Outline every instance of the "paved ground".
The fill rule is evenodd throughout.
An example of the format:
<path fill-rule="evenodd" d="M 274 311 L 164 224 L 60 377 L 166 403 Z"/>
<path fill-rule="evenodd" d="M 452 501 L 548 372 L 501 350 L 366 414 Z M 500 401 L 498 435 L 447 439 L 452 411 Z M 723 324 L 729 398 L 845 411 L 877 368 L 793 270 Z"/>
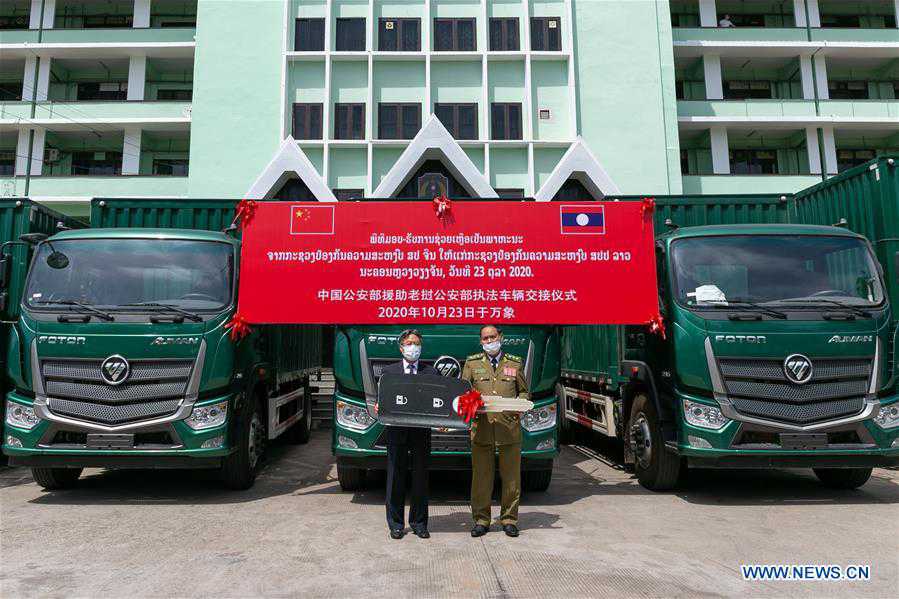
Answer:
<path fill-rule="evenodd" d="M 549 597 L 844 596 L 899 597 L 899 471 L 878 470 L 865 488 L 852 492 L 826 490 L 805 472 L 701 473 L 683 491 L 667 494 L 647 493 L 628 475 L 584 448 L 564 448 L 549 493 L 526 495 L 522 509 L 523 536 L 512 540 L 497 532 L 475 541 L 468 535 L 467 480 L 458 474 L 432 477 L 431 539 L 389 540 L 385 530 L 382 488 L 353 494 L 340 492 L 325 431 L 304 447 L 278 447 L 253 490 L 239 493 L 223 491 L 208 474 L 192 472 L 87 472 L 77 490 L 44 493 L 23 469 L 0 470 L 0 597 L 235 597 L 258 596 L 331 597 Z M 800 563 L 871 564 L 871 582 L 743 582 L 740 564 Z"/>

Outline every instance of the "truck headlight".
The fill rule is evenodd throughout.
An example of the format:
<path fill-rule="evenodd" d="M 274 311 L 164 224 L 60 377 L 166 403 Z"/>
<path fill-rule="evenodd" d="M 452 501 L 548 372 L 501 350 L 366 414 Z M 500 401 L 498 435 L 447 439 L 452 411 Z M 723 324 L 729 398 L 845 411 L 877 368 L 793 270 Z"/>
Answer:
<path fill-rule="evenodd" d="M 685 399 L 683 402 L 683 407 L 686 421 L 691 425 L 702 428 L 717 430 L 721 428 L 730 422 L 729 418 L 724 417 L 721 411 L 718 407 L 711 406 L 690 401 Z"/>
<path fill-rule="evenodd" d="M 357 405 L 342 401 L 337 401 L 335 406 L 337 422 L 342 426 L 354 430 L 364 430 L 370 427 L 376 420 L 369 415 L 366 407 Z"/>
<path fill-rule="evenodd" d="M 899 426 L 899 402 L 897 402 L 886 406 L 882 406 L 874 420 L 882 429 L 891 429 Z"/>
<path fill-rule="evenodd" d="M 552 403 L 541 407 L 530 410 L 522 415 L 521 421 L 521 425 L 527 432 L 535 432 L 552 428 L 556 425 L 557 413 L 556 403 Z"/>
<path fill-rule="evenodd" d="M 191 414 L 184 422 L 191 428 L 195 430 L 201 430 L 220 426 L 226 422 L 228 409 L 228 401 L 213 404 L 194 407 Z"/>
<path fill-rule="evenodd" d="M 33 407 L 7 400 L 6 405 L 6 415 L 5 419 L 7 424 L 11 426 L 23 429 L 30 430 L 39 423 L 41 419 L 36 416 Z"/>

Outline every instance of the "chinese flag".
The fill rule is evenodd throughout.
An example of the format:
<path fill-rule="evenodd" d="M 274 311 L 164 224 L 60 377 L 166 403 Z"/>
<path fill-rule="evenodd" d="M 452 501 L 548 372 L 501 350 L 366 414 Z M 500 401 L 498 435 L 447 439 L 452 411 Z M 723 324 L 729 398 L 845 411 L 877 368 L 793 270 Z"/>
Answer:
<path fill-rule="evenodd" d="M 334 206 L 321 206 L 295 205 L 291 207 L 291 234 L 298 235 L 332 235 L 334 232 Z"/>

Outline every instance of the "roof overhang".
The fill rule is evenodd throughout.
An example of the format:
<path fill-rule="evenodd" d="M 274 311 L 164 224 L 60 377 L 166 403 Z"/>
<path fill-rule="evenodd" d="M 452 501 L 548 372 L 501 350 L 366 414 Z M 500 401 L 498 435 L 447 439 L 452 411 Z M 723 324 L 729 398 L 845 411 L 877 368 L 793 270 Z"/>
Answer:
<path fill-rule="evenodd" d="M 315 198 L 319 201 L 337 201 L 335 196 L 306 155 L 292 137 L 288 137 L 281 144 L 274 157 L 262 172 L 250 188 L 245 197 L 249 199 L 269 199 L 282 188 L 288 180 L 297 177 L 307 186 Z"/>
<path fill-rule="evenodd" d="M 487 179 L 475 165 L 435 115 L 431 115 L 374 191 L 373 198 L 389 198 L 398 193 L 411 177 L 426 160 L 439 159 L 473 198 L 498 198 L 497 194 Z"/>
<path fill-rule="evenodd" d="M 551 201 L 568 179 L 576 179 L 596 198 L 601 198 L 608 195 L 616 195 L 621 193 L 618 187 L 610 177 L 587 146 L 583 139 L 579 136 L 575 142 L 571 145 L 539 191 L 535 195 L 536 201 Z"/>

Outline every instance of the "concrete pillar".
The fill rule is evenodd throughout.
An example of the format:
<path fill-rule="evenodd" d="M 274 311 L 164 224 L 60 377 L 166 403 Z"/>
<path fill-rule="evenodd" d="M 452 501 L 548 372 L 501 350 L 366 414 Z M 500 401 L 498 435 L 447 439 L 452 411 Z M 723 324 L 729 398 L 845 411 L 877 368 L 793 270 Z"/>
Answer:
<path fill-rule="evenodd" d="M 838 171 L 837 156 L 835 142 L 834 128 L 832 126 L 822 127 L 823 148 L 825 168 L 828 175 L 835 175 Z"/>
<path fill-rule="evenodd" d="M 703 55 L 703 61 L 706 95 L 706 99 L 711 100 L 718 100 L 723 99 L 723 89 L 721 63 L 719 55 Z"/>
<path fill-rule="evenodd" d="M 806 0 L 808 12 L 807 13 L 808 25 L 813 28 L 820 28 L 821 26 L 820 10 L 819 9 L 818 0 Z"/>
<path fill-rule="evenodd" d="M 43 29 L 52 29 L 54 25 L 55 15 L 55 0 L 31 0 L 29 16 L 30 16 L 29 29 L 37 29 L 41 28 L 40 20 L 42 3 L 43 5 Z"/>
<path fill-rule="evenodd" d="M 150 27 L 151 0 L 134 0 L 133 19 L 133 28 L 146 28 Z"/>
<path fill-rule="evenodd" d="M 22 95 L 23 101 L 46 101 L 48 96 L 49 82 L 51 59 L 48 57 L 37 57 L 29 54 L 26 58 L 23 76 L 23 91 Z M 38 63 L 37 70 L 37 82 L 35 85 L 35 64 Z M 36 92 L 36 97 L 32 95 Z"/>
<path fill-rule="evenodd" d="M 894 3 L 894 15 L 896 19 L 896 25 L 898 29 L 899 27 L 899 0 L 894 0 L 893 5 Z"/>
<path fill-rule="evenodd" d="M 127 128 L 124 133 L 122 160 L 122 175 L 137 175 L 140 171 L 141 140 L 142 132 L 140 128 Z"/>
<path fill-rule="evenodd" d="M 31 129 L 21 129 L 18 136 L 16 152 L 15 176 L 25 176 L 27 172 L 28 152 L 29 142 Z M 31 176 L 40 176 L 42 172 L 45 138 L 45 130 L 41 129 L 34 129 L 34 138 L 32 144 L 32 153 Z"/>
<path fill-rule="evenodd" d="M 818 136 L 818 131 L 816 127 L 806 127 L 806 140 L 810 174 L 818 175 L 822 174 L 821 155 Z"/>
<path fill-rule="evenodd" d="M 725 127 L 712 127 L 710 130 L 711 148 L 713 168 L 713 174 L 730 174 L 729 149 L 727 131 Z"/>
<path fill-rule="evenodd" d="M 793 6 L 794 18 L 796 27 L 807 27 L 807 21 L 805 7 L 805 0 L 793 0 Z"/>
<path fill-rule="evenodd" d="M 128 101 L 144 101 L 146 74 L 146 56 L 131 56 L 129 64 L 128 86 L 127 97 Z"/>
<path fill-rule="evenodd" d="M 699 5 L 700 25 L 703 27 L 717 27 L 718 21 L 716 7 L 716 0 L 699 0 Z"/>
<path fill-rule="evenodd" d="M 814 100 L 815 96 L 814 78 L 812 68 L 812 60 L 811 56 L 800 56 L 800 72 L 801 78 L 803 99 L 810 100 Z"/>
<path fill-rule="evenodd" d="M 817 95 L 820 100 L 825 100 L 829 99 L 828 75 L 827 74 L 826 60 L 825 56 L 819 56 L 815 55 L 813 59 L 815 74 L 815 79 L 817 87 Z"/>

